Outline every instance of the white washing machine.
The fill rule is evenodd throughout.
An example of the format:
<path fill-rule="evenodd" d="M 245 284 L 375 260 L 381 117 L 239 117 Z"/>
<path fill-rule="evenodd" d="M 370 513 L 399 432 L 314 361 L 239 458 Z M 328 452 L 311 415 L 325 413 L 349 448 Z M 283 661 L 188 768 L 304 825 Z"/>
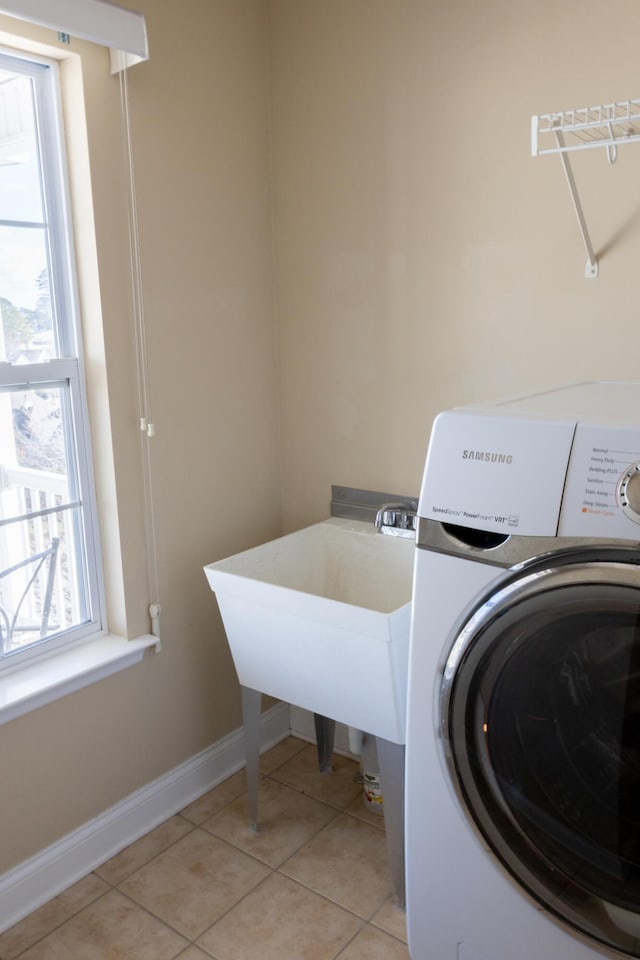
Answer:
<path fill-rule="evenodd" d="M 419 505 L 409 672 L 406 789 L 407 915 L 411 960 L 587 960 L 640 956 L 640 383 L 596 383 L 576 385 L 504 402 L 454 409 L 435 418 Z"/>

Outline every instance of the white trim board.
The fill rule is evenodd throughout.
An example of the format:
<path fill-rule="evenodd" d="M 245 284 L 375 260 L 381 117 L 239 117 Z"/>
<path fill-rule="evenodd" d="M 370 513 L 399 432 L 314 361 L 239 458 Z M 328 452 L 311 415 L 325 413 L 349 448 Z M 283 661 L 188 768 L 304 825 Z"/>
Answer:
<path fill-rule="evenodd" d="M 92 820 L 4 874 L 0 878 L 0 933 L 9 928 L 117 853 L 245 766 L 244 739 L 243 729 L 239 728 L 215 744 L 130 795 Z M 290 734 L 289 703 L 278 703 L 262 714 L 262 749 L 268 749 Z"/>
<path fill-rule="evenodd" d="M 0 725 L 131 666 L 141 661 L 147 649 L 154 646 L 158 648 L 159 640 L 156 636 L 146 635 L 130 640 L 112 634 L 108 634 L 67 649 L 63 649 L 11 671 L 4 672 L 0 677 Z"/>

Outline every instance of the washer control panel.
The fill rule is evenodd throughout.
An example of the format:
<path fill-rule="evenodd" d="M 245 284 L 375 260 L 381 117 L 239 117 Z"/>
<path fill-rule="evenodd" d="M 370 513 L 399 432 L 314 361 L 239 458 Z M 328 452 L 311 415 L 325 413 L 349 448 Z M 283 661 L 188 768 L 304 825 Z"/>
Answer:
<path fill-rule="evenodd" d="M 558 532 L 562 536 L 588 536 L 640 540 L 640 427 L 620 427 L 581 422 L 577 426 L 569 463 Z"/>

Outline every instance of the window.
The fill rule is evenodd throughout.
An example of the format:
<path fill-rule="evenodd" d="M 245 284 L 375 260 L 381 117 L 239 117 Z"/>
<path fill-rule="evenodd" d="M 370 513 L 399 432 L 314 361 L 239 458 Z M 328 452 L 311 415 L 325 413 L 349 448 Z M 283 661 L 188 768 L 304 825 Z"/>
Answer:
<path fill-rule="evenodd" d="M 0 670 L 97 634 L 102 628 L 101 580 L 90 453 L 66 183 L 56 64 L 0 52 Z"/>

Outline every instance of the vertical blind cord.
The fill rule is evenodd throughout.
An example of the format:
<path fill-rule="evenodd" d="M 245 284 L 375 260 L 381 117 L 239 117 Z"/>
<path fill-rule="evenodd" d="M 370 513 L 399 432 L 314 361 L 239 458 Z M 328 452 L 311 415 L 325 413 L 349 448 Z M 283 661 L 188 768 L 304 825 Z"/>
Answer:
<path fill-rule="evenodd" d="M 147 342 L 144 308 L 142 274 L 135 181 L 135 175 L 127 77 L 128 72 L 126 68 L 119 71 L 121 109 L 126 170 L 129 243 L 132 301 L 136 350 L 138 398 L 140 415 L 140 428 L 144 435 L 142 439 L 142 458 L 146 540 L 148 560 L 147 568 L 150 602 L 149 610 L 152 634 L 160 637 L 159 619 L 160 615 L 159 586 L 150 440 L 155 433 L 151 412 L 150 387 L 148 369 Z"/>

